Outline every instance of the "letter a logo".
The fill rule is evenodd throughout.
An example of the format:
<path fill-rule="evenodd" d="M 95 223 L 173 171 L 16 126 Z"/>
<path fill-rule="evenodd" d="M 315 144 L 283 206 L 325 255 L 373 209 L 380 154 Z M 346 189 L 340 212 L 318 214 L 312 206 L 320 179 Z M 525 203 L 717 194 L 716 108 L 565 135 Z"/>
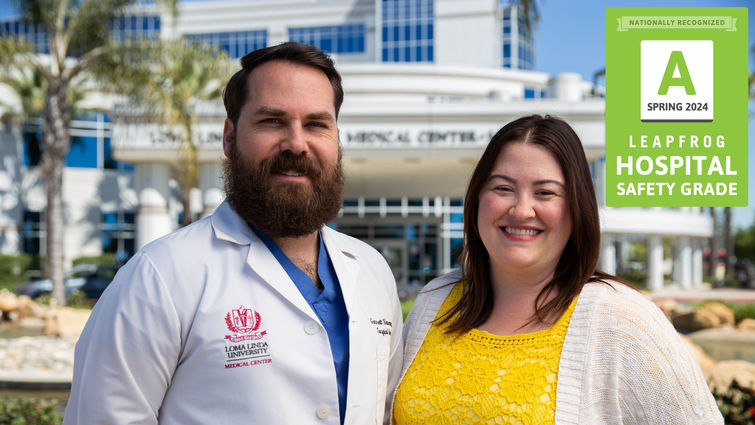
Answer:
<path fill-rule="evenodd" d="M 695 89 L 682 52 L 680 51 L 672 51 L 658 91 L 658 95 L 667 95 L 670 86 L 683 86 L 687 95 L 695 95 Z M 677 69 L 680 76 L 674 78 L 674 74 Z"/>
<path fill-rule="evenodd" d="M 712 121 L 714 117 L 714 86 L 713 81 L 714 45 L 712 40 L 640 40 L 640 121 L 664 121 L 669 122 L 692 121 Z"/>

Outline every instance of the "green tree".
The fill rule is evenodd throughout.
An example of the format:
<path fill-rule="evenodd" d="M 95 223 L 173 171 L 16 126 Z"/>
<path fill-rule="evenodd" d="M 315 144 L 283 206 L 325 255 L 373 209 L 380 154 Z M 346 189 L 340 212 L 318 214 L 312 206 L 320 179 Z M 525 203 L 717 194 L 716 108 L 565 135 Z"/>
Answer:
<path fill-rule="evenodd" d="M 539 9 L 536 0 L 512 0 L 512 3 L 518 4 L 521 9 L 521 12 L 525 20 L 525 27 L 527 32 L 530 33 L 532 29 L 533 25 L 539 22 Z"/>
<path fill-rule="evenodd" d="M 42 74 L 36 70 L 32 69 L 22 69 L 14 74 L 4 74 L 0 75 L 0 83 L 4 84 L 12 89 L 18 96 L 20 109 L 16 107 L 17 105 L 5 99 L 0 100 L 0 104 L 3 108 L 2 117 L 3 121 L 14 121 L 23 123 L 35 117 L 39 117 L 44 107 L 44 99 L 46 87 Z"/>
<path fill-rule="evenodd" d="M 101 88 L 135 84 L 129 77 L 146 76 L 139 65 L 139 44 L 131 50 L 132 55 L 120 56 L 123 45 L 116 42 L 110 34 L 110 24 L 115 17 L 124 13 L 135 0 L 16 0 L 17 5 L 22 17 L 45 33 L 50 54 L 41 55 L 21 36 L 0 38 L 0 75 L 15 75 L 30 71 L 42 76 L 45 93 L 41 116 L 42 126 L 42 174 L 44 179 L 47 202 L 46 219 L 47 230 L 46 239 L 46 272 L 53 282 L 53 296 L 62 306 L 65 302 L 63 279 L 63 206 L 62 193 L 65 159 L 70 148 L 73 113 L 79 99 L 71 98 L 71 87 L 80 86 L 96 87 L 97 83 L 104 83 Z M 97 71 L 101 62 L 117 62 L 123 72 L 120 79 L 107 81 Z M 175 14 L 177 0 L 165 0 L 168 5 Z"/>
<path fill-rule="evenodd" d="M 151 61 L 153 74 L 152 78 L 141 88 L 142 92 L 135 100 L 145 107 L 145 118 L 155 120 L 164 125 L 169 139 L 180 141 L 180 157 L 175 170 L 177 179 L 180 183 L 183 208 L 182 226 L 188 224 L 192 221 L 190 197 L 191 189 L 198 186 L 198 141 L 196 137 L 196 126 L 198 119 L 197 107 L 199 102 L 219 99 L 226 79 L 231 69 L 231 63 L 226 53 L 218 48 L 180 38 L 163 42 L 160 49 L 155 50 L 158 56 Z"/>
<path fill-rule="evenodd" d="M 748 228 L 743 228 L 738 230 L 734 238 L 734 251 L 737 258 L 739 260 L 749 259 L 750 261 L 755 262 L 755 223 Z"/>

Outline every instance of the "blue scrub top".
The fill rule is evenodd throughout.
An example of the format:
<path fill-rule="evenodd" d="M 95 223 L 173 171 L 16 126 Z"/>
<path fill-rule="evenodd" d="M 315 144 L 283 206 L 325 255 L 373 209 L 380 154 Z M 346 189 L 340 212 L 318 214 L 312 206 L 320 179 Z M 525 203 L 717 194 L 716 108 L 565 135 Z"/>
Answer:
<path fill-rule="evenodd" d="M 349 357 L 349 348 L 348 317 L 343 296 L 339 282 L 331 260 L 324 245 L 321 233 L 318 231 L 319 246 L 318 273 L 321 282 L 324 288 L 321 290 L 317 288 L 311 278 L 292 262 L 280 248 L 268 237 L 258 229 L 252 228 L 272 253 L 292 280 L 311 307 L 324 327 L 328 336 L 336 373 L 339 402 L 340 421 L 343 425 L 346 405 Z"/>

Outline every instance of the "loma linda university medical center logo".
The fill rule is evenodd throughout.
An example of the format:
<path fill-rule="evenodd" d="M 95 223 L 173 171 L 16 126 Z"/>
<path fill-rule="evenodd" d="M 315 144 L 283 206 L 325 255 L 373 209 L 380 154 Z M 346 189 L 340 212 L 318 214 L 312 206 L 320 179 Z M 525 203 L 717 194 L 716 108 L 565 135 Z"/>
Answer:
<path fill-rule="evenodd" d="M 265 338 L 267 330 L 260 330 L 262 320 L 259 312 L 242 306 L 227 313 L 225 320 L 227 327 L 233 334 L 225 336 L 225 369 L 272 363 L 268 349 L 268 344 Z"/>
<path fill-rule="evenodd" d="M 641 121 L 713 121 L 713 40 L 642 40 L 640 45 L 641 49 Z"/>

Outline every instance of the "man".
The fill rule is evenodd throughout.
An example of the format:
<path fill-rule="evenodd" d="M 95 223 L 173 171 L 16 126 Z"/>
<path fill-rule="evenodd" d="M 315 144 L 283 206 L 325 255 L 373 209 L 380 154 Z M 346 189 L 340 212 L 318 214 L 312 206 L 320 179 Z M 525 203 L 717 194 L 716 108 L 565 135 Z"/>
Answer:
<path fill-rule="evenodd" d="M 391 419 L 384 413 L 391 400 L 402 362 L 401 332 L 402 318 L 393 275 L 381 255 L 364 243 L 323 226 L 338 213 L 343 179 L 336 121 L 343 96 L 340 77 L 324 52 L 293 42 L 251 52 L 241 60 L 242 69 L 231 78 L 223 93 L 227 114 L 223 134 L 226 199 L 211 216 L 145 246 L 122 268 L 95 307 L 76 347 L 73 384 L 63 424 L 376 424 Z"/>

